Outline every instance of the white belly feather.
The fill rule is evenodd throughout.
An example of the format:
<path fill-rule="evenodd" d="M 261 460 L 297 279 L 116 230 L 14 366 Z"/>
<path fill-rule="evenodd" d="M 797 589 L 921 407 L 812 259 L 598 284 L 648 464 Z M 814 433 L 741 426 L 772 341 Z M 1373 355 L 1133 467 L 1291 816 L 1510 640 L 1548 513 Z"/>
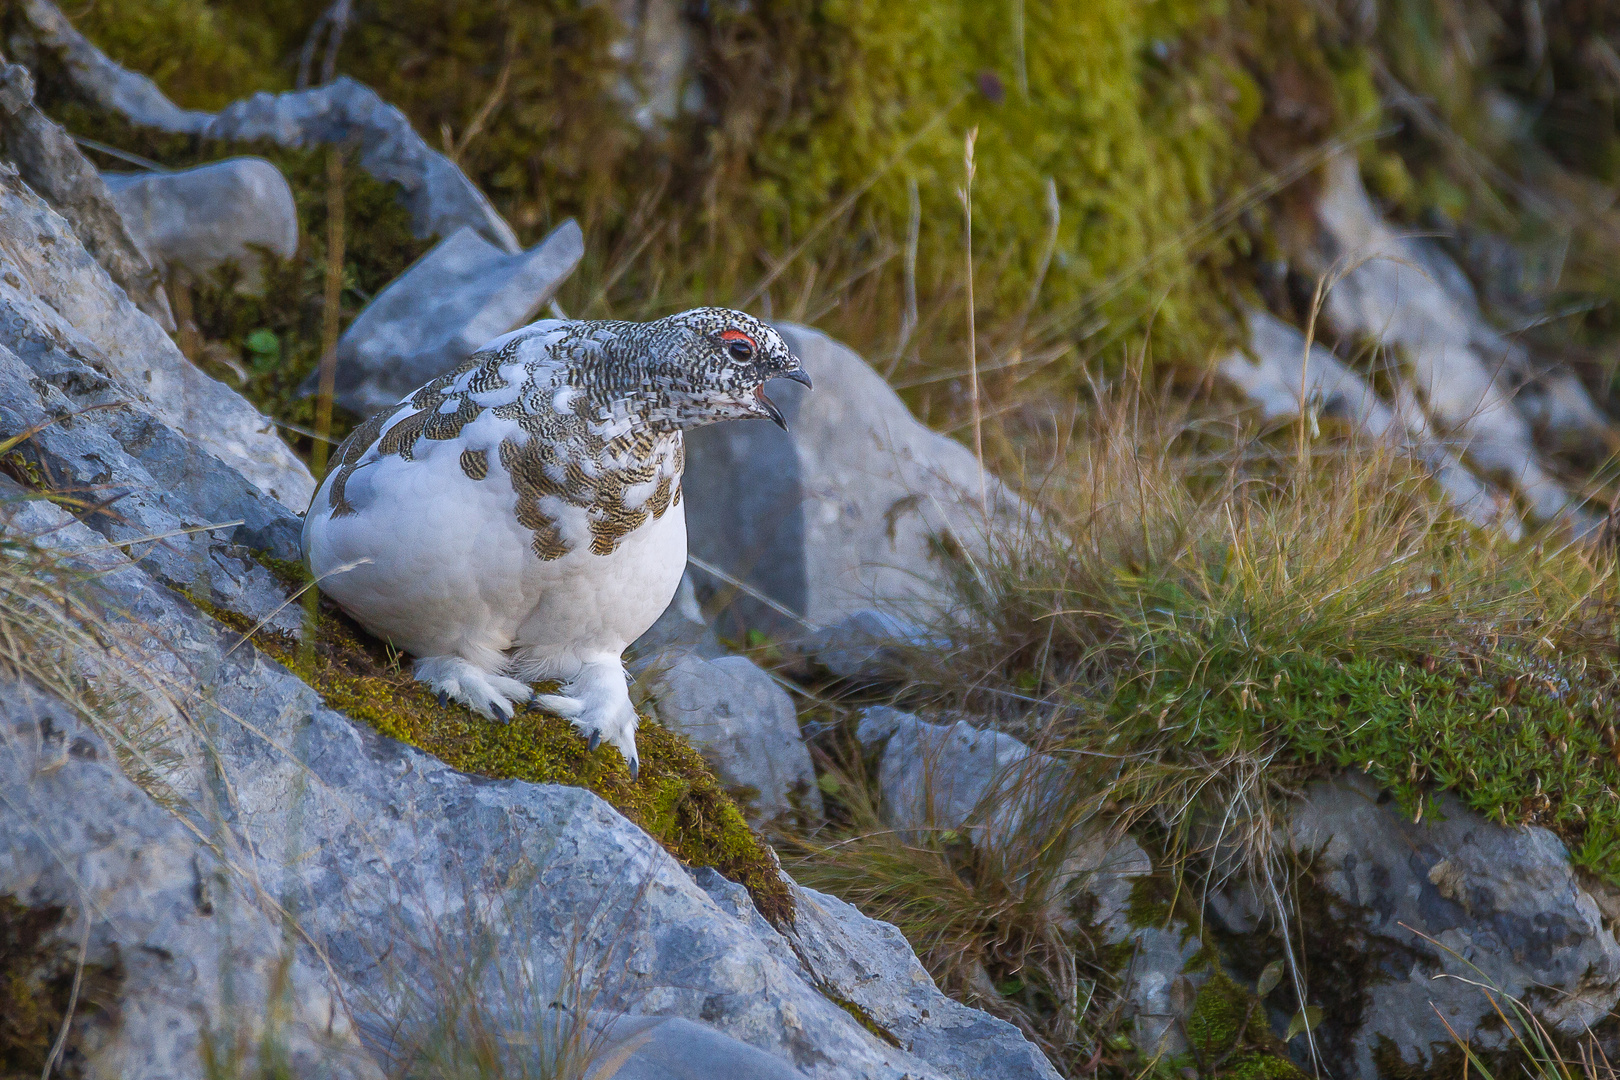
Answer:
<path fill-rule="evenodd" d="M 476 659 L 516 650 L 526 678 L 564 677 L 586 656 L 620 653 L 656 620 L 674 596 L 684 569 L 687 550 L 683 507 L 678 503 L 625 536 L 610 554 L 598 555 L 582 544 L 559 558 L 543 561 L 533 552 L 533 535 L 515 517 L 516 497 L 506 473 L 492 461 L 488 477 L 475 481 L 461 471 L 458 442 L 433 444 L 422 441 L 413 461 L 390 455 L 361 465 L 347 481 L 347 496 L 357 513 L 331 517 L 324 484 L 305 523 L 304 546 L 320 588 L 371 631 L 418 657 L 454 654 Z"/>

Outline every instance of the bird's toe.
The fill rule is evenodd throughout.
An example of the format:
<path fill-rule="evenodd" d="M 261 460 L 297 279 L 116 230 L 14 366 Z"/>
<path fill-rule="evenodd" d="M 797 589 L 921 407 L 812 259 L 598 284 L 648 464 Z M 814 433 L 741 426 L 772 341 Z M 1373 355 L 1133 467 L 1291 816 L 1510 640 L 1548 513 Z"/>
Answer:
<path fill-rule="evenodd" d="M 533 704 L 563 718 L 573 720 L 579 717 L 585 710 L 585 704 L 577 698 L 555 694 L 534 694 L 531 699 Z"/>

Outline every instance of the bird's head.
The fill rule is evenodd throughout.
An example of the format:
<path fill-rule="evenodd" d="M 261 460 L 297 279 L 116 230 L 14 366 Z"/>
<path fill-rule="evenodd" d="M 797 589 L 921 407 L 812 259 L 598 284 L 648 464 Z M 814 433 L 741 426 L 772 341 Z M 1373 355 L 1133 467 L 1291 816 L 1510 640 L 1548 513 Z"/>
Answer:
<path fill-rule="evenodd" d="M 781 377 L 811 387 L 811 379 L 778 332 L 764 322 L 742 312 L 710 306 L 691 310 L 659 320 L 657 337 L 665 344 L 648 370 L 664 401 L 668 414 L 678 427 L 694 427 L 729 419 L 768 418 L 786 430 L 787 423 L 779 408 L 765 395 L 765 382 Z"/>

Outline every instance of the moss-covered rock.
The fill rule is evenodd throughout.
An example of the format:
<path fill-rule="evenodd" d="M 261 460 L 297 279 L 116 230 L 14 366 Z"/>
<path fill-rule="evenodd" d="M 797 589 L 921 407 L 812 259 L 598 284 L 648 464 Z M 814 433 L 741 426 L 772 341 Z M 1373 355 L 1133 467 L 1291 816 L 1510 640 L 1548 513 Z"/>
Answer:
<path fill-rule="evenodd" d="M 489 722 L 457 704 L 441 705 L 427 687 L 412 678 L 408 658 L 368 635 L 329 601 L 322 599 L 304 642 L 264 629 L 253 635 L 254 644 L 289 668 L 320 693 L 326 704 L 385 735 L 418 747 L 459 770 L 487 777 L 585 787 L 596 793 L 658 840 L 670 853 L 689 865 L 710 866 L 748 889 L 759 911 L 776 924 L 793 921 L 793 899 L 770 851 L 747 824 L 739 808 L 691 745 L 680 735 L 645 718 L 637 733 L 640 773 L 633 781 L 619 751 L 604 743 L 594 754 L 566 720 L 531 708 L 504 724 Z M 265 563 L 290 584 L 302 585 L 308 578 L 301 566 L 266 558 Z M 239 616 L 208 607 L 209 612 L 244 633 L 253 627 Z"/>

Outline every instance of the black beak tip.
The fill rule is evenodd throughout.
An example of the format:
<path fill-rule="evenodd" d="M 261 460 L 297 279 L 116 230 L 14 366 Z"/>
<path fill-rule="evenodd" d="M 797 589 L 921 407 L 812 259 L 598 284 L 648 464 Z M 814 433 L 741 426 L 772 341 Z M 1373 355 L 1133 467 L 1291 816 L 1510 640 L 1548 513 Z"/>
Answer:
<path fill-rule="evenodd" d="M 794 381 L 801 384 L 807 389 L 813 389 L 811 377 L 801 368 L 788 372 L 783 373 L 780 377 Z"/>
<path fill-rule="evenodd" d="M 788 431 L 788 424 L 780 409 L 766 396 L 762 388 L 756 392 L 757 399 L 765 409 L 767 417 L 784 431 Z"/>

